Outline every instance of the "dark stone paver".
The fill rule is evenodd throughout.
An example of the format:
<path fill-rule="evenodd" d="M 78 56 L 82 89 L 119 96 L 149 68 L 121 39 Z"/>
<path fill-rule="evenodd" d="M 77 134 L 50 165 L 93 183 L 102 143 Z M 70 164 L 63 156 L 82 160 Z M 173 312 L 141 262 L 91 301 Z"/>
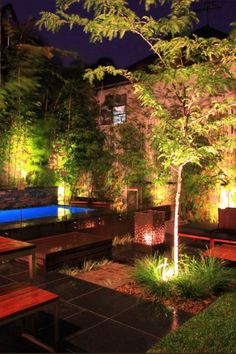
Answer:
<path fill-rule="evenodd" d="M 11 283 L 12 283 L 14 282 L 10 279 L 6 277 L 2 276 L 0 276 L 0 287 L 3 286 L 7 285 Z"/>
<path fill-rule="evenodd" d="M 164 306 L 158 303 L 153 303 L 146 301 L 144 301 L 118 315 L 113 317 L 113 320 L 115 320 L 125 324 L 136 328 L 137 329 L 145 331 L 158 337 L 162 337 L 171 331 L 176 329 L 180 325 L 193 316 L 188 313 L 172 309 Z"/>
<path fill-rule="evenodd" d="M 120 293 L 114 290 L 107 288 L 101 288 L 97 291 L 77 298 L 71 302 L 79 306 L 100 314 L 104 315 L 108 317 L 111 317 L 121 312 L 138 303 L 140 300 L 139 298 Z"/>
<path fill-rule="evenodd" d="M 67 351 L 66 340 L 64 340 L 68 337 L 72 337 L 103 322 L 107 320 L 107 318 L 91 312 L 84 310 L 80 312 L 63 320 L 60 319 L 59 325 L 60 337 L 61 341 L 60 346 L 63 350 L 63 351 Z M 46 322 L 44 320 L 44 327 L 41 327 L 39 331 L 39 337 L 45 342 L 51 345 L 53 344 L 52 340 L 53 340 L 54 327 L 53 326 L 52 318 Z M 51 324 L 45 327 L 45 323 Z M 42 318 L 46 315 L 41 313 Z"/>
<path fill-rule="evenodd" d="M 10 261 L 12 262 L 7 262 L 0 264 L 0 274 L 4 276 L 12 275 L 13 274 L 20 273 L 24 271 L 28 270 L 28 264 L 27 264 L 20 262 L 14 261 Z"/>
<path fill-rule="evenodd" d="M 157 338 L 147 333 L 142 332 L 119 323 L 111 320 L 108 320 L 80 334 L 74 336 L 66 341 L 68 350 L 70 348 L 73 352 L 106 353 L 142 353 L 146 352 L 149 348 L 157 342 Z"/>
<path fill-rule="evenodd" d="M 20 332 L 20 326 L 19 322 L 14 322 L 0 327 L 0 353 L 39 353 L 43 350 L 36 346 L 25 340 L 21 337 L 19 336 Z"/>
<path fill-rule="evenodd" d="M 78 329 L 80 332 L 92 327 L 108 319 L 106 317 L 96 313 L 90 312 L 92 311 L 83 310 L 83 311 L 67 318 L 66 317 L 66 322 L 76 325 L 77 325 Z"/>
<path fill-rule="evenodd" d="M 109 288 L 99 286 L 84 280 L 72 278 L 55 272 L 42 273 L 38 272 L 38 280 L 42 288 L 47 289 L 60 295 L 60 319 L 59 323 L 60 333 L 60 341 L 59 352 L 121 353 L 130 353 L 145 352 L 162 337 L 176 328 L 192 316 L 189 314 L 146 301 L 136 297 L 121 293 Z M 19 323 L 15 322 L 6 326 L 1 327 L 0 338 L 0 353 L 31 353 L 42 352 L 39 348 L 31 345 L 19 337 Z M 51 345 L 53 337 L 53 321 L 52 310 L 49 306 L 38 314 L 36 323 L 38 337 Z M 13 264 L 9 263 L 0 268 L 0 275 L 2 268 L 4 276 L 0 276 L 0 285 L 14 281 L 20 281 L 27 280 L 28 272 L 25 267 L 18 263 Z M 30 327 L 30 319 L 28 324 Z"/>
<path fill-rule="evenodd" d="M 85 310 L 83 309 L 78 306 L 72 304 L 61 299 L 59 301 L 59 305 L 60 311 L 59 315 L 61 319 L 64 319 L 73 315 L 75 315 Z M 53 307 L 52 305 L 48 305 L 48 306 L 44 308 L 43 312 L 50 313 L 48 314 L 53 314 L 54 312 Z"/>
<path fill-rule="evenodd" d="M 60 279 L 65 278 L 69 278 L 63 274 L 59 273 L 54 271 L 46 272 L 37 271 L 37 277 L 36 275 L 37 283 L 41 285 L 42 284 Z M 28 271 L 25 271 L 14 274 L 10 274 L 9 273 L 8 278 L 13 280 L 16 282 L 27 282 L 29 279 L 29 273 Z"/>
<path fill-rule="evenodd" d="M 72 299 L 81 295 L 82 295 L 99 290 L 101 287 L 98 286 L 94 284 L 84 281 L 78 281 L 77 279 L 69 277 L 68 277 L 61 279 L 41 285 L 43 286 L 40 286 L 44 289 L 48 290 L 57 294 L 61 296 L 63 299 L 68 300 Z"/>

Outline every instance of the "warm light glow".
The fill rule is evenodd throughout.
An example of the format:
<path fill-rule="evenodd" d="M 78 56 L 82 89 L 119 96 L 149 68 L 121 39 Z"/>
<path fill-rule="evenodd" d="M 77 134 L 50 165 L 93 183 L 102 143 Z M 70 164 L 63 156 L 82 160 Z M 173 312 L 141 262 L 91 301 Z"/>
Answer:
<path fill-rule="evenodd" d="M 59 207 L 57 213 L 58 218 L 60 219 L 64 219 L 71 215 L 71 213 L 69 209 L 66 209 L 62 207 Z"/>
<path fill-rule="evenodd" d="M 173 277 L 175 273 L 174 268 L 174 267 L 167 266 L 169 267 L 165 267 L 163 271 L 162 277 L 164 281 L 166 281 Z"/>
<path fill-rule="evenodd" d="M 164 262 L 160 264 L 157 266 L 157 270 L 163 268 L 162 271 L 162 279 L 163 281 L 167 281 L 175 275 L 175 273 L 174 266 L 170 265 L 168 262 L 167 258 L 164 258 Z"/>
<path fill-rule="evenodd" d="M 135 243 L 150 246 L 154 246 L 160 244 L 164 242 L 165 234 L 165 212 L 152 210 L 148 210 L 143 212 L 135 212 Z"/>
<path fill-rule="evenodd" d="M 90 228 L 94 228 L 96 225 L 95 221 L 91 220 L 86 222 L 85 223 L 82 228 L 89 229 Z"/>
<path fill-rule="evenodd" d="M 27 173 L 27 171 L 23 169 L 21 171 L 21 175 L 23 179 L 26 179 Z"/>
<path fill-rule="evenodd" d="M 65 199 L 65 187 L 61 185 L 59 186 L 58 187 L 58 202 L 59 204 L 63 204 Z"/>
<path fill-rule="evenodd" d="M 218 206 L 220 209 L 224 209 L 228 207 L 232 207 L 232 208 L 236 207 L 236 202 L 234 198 L 235 198 L 236 190 L 236 188 L 233 188 L 229 190 L 225 189 L 227 188 L 222 188 L 220 195 L 220 200 Z"/>
<path fill-rule="evenodd" d="M 145 232 L 143 235 L 143 243 L 147 245 L 152 245 L 153 243 L 153 236 L 151 232 Z"/>

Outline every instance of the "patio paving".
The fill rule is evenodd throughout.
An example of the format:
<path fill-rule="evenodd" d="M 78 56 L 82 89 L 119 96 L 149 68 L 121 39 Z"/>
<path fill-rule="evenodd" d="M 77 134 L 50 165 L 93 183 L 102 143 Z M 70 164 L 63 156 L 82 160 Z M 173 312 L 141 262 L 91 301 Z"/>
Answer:
<path fill-rule="evenodd" d="M 188 313 L 165 307 L 160 304 L 154 304 L 136 297 L 120 293 L 111 288 L 102 286 L 82 279 L 78 279 L 54 272 L 43 273 L 39 272 L 38 281 L 42 288 L 47 289 L 60 295 L 60 343 L 59 352 L 92 353 L 130 353 L 145 352 L 162 337 L 189 319 L 192 315 Z M 41 352 L 39 348 L 32 346 L 19 337 L 19 321 L 0 328 L 0 353 L 26 353 Z M 27 280 L 27 273 L 25 265 L 15 263 L 0 265 L 0 285 Z M 47 343 L 51 343 L 53 327 L 52 309 L 49 305 L 46 310 L 38 314 L 37 322 L 38 336 Z"/>
<path fill-rule="evenodd" d="M 117 262 L 111 262 L 100 269 L 94 270 L 88 272 L 82 273 L 78 273 L 77 278 L 83 280 L 102 286 L 110 288 L 115 289 L 120 286 L 127 283 L 131 280 L 131 278 L 130 274 L 133 268 L 133 267 L 126 264 L 122 264 Z"/>

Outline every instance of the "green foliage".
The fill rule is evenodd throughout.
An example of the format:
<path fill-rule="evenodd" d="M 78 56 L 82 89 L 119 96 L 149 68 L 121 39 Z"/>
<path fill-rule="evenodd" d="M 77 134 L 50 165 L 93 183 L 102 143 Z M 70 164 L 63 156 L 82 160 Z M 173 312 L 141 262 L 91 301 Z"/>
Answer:
<path fill-rule="evenodd" d="M 90 16 L 85 17 L 84 13 L 73 13 L 71 10 L 72 5 L 78 2 L 75 0 L 74 1 L 68 0 L 56 0 L 56 13 L 42 12 L 38 25 L 41 27 L 45 26 L 48 29 L 55 32 L 65 25 L 69 25 L 71 30 L 75 26 L 82 26 L 85 32 L 91 34 L 91 40 L 95 42 L 101 42 L 104 38 L 113 39 L 118 37 L 123 38 L 126 32 L 132 32 L 139 35 L 145 39 L 148 34 L 151 43 L 155 41 L 156 36 L 173 35 L 182 31 L 186 31 L 191 25 L 191 20 L 196 18 L 195 14 L 189 10 L 192 0 L 186 0 L 182 1 L 174 0 L 170 3 L 172 12 L 168 19 L 162 18 L 158 20 L 154 20 L 151 16 L 138 17 L 135 12 L 131 10 L 127 1 L 123 0 L 109 0 L 105 2 L 101 0 L 85 0 L 81 2 L 84 8 L 88 12 L 93 12 L 94 16 L 92 20 Z M 157 4 L 163 4 L 168 1 L 162 0 L 156 1 L 149 0 L 144 2 L 147 11 L 153 6 Z"/>
<path fill-rule="evenodd" d="M 134 266 L 134 270 L 132 274 L 133 278 L 142 286 L 148 290 L 155 295 L 166 296 L 170 296 L 171 292 L 171 287 L 169 282 L 165 280 L 165 274 L 172 268 L 172 264 L 169 264 L 167 258 L 156 256 L 146 256 L 145 258 L 136 260 Z"/>
<path fill-rule="evenodd" d="M 56 68 L 52 67 L 47 80 L 47 85 L 48 97 L 44 97 L 47 103 L 45 107 L 45 116 L 54 116 L 57 114 L 55 123 L 53 129 L 54 141 L 53 148 L 52 165 L 56 172 L 58 183 L 65 182 L 69 184 L 73 194 L 79 188 L 80 180 L 84 174 L 89 175 L 89 184 L 92 189 L 96 188 L 96 181 L 103 172 L 102 167 L 106 164 L 106 160 L 109 158 L 103 150 L 104 140 L 104 135 L 98 128 L 96 120 L 97 108 L 94 98 L 94 92 L 90 85 L 83 79 L 84 67 L 79 61 L 75 67 L 66 69 L 60 71 Z"/>
<path fill-rule="evenodd" d="M 229 290 L 232 285 L 235 275 L 232 269 L 225 267 L 221 261 L 213 257 L 209 257 L 197 259 L 193 257 L 191 258 L 185 255 L 180 258 L 180 274 L 173 279 L 173 288 L 175 288 L 175 292 L 176 294 L 186 298 L 204 298 L 210 295 L 218 293 L 224 291 Z"/>
<path fill-rule="evenodd" d="M 52 120 L 41 120 L 35 122 L 30 126 L 29 131 L 29 142 L 30 156 L 28 162 L 26 166 L 27 176 L 27 184 L 30 185 L 42 186 L 55 185 L 55 178 L 54 171 L 49 168 L 48 163 L 52 151 L 52 147 L 51 143 L 52 141 L 52 137 L 53 125 L 56 123 Z"/>
<path fill-rule="evenodd" d="M 104 258 L 103 258 L 99 260 L 91 260 L 93 259 L 84 260 L 81 266 L 80 267 L 76 266 L 65 265 L 61 268 L 59 270 L 60 273 L 75 277 L 80 273 L 90 272 L 90 271 L 99 269 L 112 263 L 112 261 L 108 259 Z"/>
<path fill-rule="evenodd" d="M 145 179 L 145 174 L 147 174 L 147 167 L 148 163 L 146 157 L 144 143 L 145 145 L 145 138 L 143 130 L 141 125 L 136 122 L 128 123 L 116 126 L 115 128 L 115 136 L 116 134 L 115 143 L 116 159 L 117 159 L 122 170 L 125 171 L 124 179 L 126 184 L 133 185 L 137 184 L 141 185 Z"/>
<path fill-rule="evenodd" d="M 230 293 L 222 296 L 201 313 L 195 316 L 181 326 L 175 331 L 173 331 L 162 339 L 147 352 L 149 353 L 229 353 L 234 353 L 236 350 L 235 318 L 236 314 L 236 293 Z"/>
<path fill-rule="evenodd" d="M 179 267 L 179 274 L 174 277 L 174 267 L 172 262 L 169 262 L 167 258 L 159 256 L 147 257 L 140 259 L 135 262 L 133 277 L 138 283 L 149 290 L 152 294 L 164 296 L 168 297 L 177 296 L 196 299 L 201 298 L 205 298 L 221 291 L 229 290 L 235 277 L 234 271 L 224 266 L 222 262 L 215 258 L 201 258 L 189 257 L 184 255 L 180 258 Z"/>
<path fill-rule="evenodd" d="M 183 176 L 183 184 L 181 206 L 181 211 L 184 218 L 193 221 L 205 221 L 216 222 L 217 220 L 213 218 L 214 213 L 216 216 L 218 212 L 218 206 L 213 200 L 212 205 L 207 205 L 207 203 L 210 203 L 209 197 L 209 193 L 215 190 L 217 186 L 225 180 L 225 176 L 223 176 L 221 172 L 217 166 L 217 159 L 215 166 L 211 162 L 210 166 L 205 160 L 203 167 L 189 164 L 185 169 Z"/>
<path fill-rule="evenodd" d="M 178 207 L 181 195 L 182 179 L 182 173 L 189 164 L 204 168 L 207 161 L 211 161 L 212 168 L 216 170 L 216 165 L 222 160 L 227 148 L 232 145 L 233 139 L 225 134 L 225 126 L 235 127 L 236 117 L 231 111 L 235 104 L 235 95 L 236 81 L 233 72 L 236 50 L 234 34 L 228 39 L 221 40 L 214 38 L 207 39 L 188 35 L 193 25 L 197 21 L 196 14 L 191 11 L 191 6 L 194 0 L 171 0 L 170 5 L 171 11 L 165 18 L 154 19 L 148 12 L 151 6 L 162 5 L 168 1 L 156 1 L 152 0 L 144 1 L 144 5 L 147 12 L 145 16 L 139 17 L 130 7 L 128 2 L 123 0 L 85 0 L 80 3 L 89 14 L 83 13 L 73 13 L 71 6 L 77 1 L 69 0 L 57 0 L 55 14 L 44 12 L 38 24 L 52 30 L 59 29 L 61 25 L 69 25 L 71 29 L 76 25 L 81 26 L 85 32 L 90 34 L 91 41 L 100 42 L 105 38 L 111 40 L 115 38 L 123 38 L 126 33 L 130 32 L 138 36 L 147 43 L 150 49 L 156 56 L 156 62 L 146 70 L 135 72 L 107 67 L 99 67 L 94 71 L 88 70 L 86 76 L 91 82 L 96 78 L 101 80 L 106 73 L 123 75 L 132 83 L 141 105 L 149 109 L 150 115 L 158 120 L 154 132 L 152 145 L 157 165 L 156 174 L 162 169 L 171 173 L 173 180 L 177 179 L 176 210 L 175 216 L 179 214 Z M 175 233 L 175 243 L 177 239 L 177 227 Z M 221 99 L 225 93 L 225 100 Z"/>
<path fill-rule="evenodd" d="M 96 121 L 96 103 L 94 99 L 94 93 L 89 84 L 84 81 L 82 77 L 84 70 L 83 66 L 80 62 L 71 69 L 65 69 L 60 65 L 48 62 L 45 58 L 46 48 L 38 46 L 39 42 L 34 33 L 34 23 L 30 20 L 22 24 L 3 18 L 4 24 L 2 33 L 3 37 L 2 45 L 3 61 L 2 80 L 3 84 L 0 93 L 0 105 L 2 109 L 0 119 L 0 129 L 2 136 L 0 150 L 1 150 L 2 184 L 17 186 L 20 180 L 24 179 L 27 185 L 53 185 L 62 182 L 68 183 L 73 189 L 81 175 L 86 172 L 92 175 L 91 184 L 94 184 L 95 171 L 98 165 L 101 171 L 100 162 L 104 159 L 103 148 L 104 136 L 97 128 Z"/>

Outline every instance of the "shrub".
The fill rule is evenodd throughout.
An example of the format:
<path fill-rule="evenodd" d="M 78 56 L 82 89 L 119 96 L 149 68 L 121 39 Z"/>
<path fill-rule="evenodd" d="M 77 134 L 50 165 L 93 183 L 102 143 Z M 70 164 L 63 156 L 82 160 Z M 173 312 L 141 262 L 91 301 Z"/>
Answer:
<path fill-rule="evenodd" d="M 165 275 L 172 270 L 172 265 L 169 264 L 166 257 L 152 256 L 148 256 L 144 258 L 136 260 L 134 266 L 134 270 L 132 274 L 133 278 L 142 286 L 148 289 L 152 294 L 157 295 L 166 296 L 170 295 L 170 283 L 166 281 Z"/>
<path fill-rule="evenodd" d="M 203 256 L 198 259 L 194 257 L 189 257 L 185 255 L 180 258 L 180 271 L 179 276 L 174 278 L 173 281 L 175 285 L 177 293 L 181 296 L 189 298 L 203 298 L 221 291 L 224 291 L 230 288 L 232 281 L 234 278 L 234 274 L 231 269 L 226 267 L 223 262 L 216 258 L 210 257 L 203 258 Z"/>
<path fill-rule="evenodd" d="M 180 296 L 186 298 L 191 298 L 195 299 L 200 298 L 205 298 L 220 291 L 224 291 L 230 288 L 235 277 L 235 275 L 232 269 L 225 267 L 221 261 L 215 258 L 191 257 L 184 255 L 180 258 L 179 267 L 179 272 L 178 276 L 173 276 L 173 264 L 168 262 L 167 258 L 158 256 L 146 257 L 143 259 L 136 261 L 134 267 L 133 278 L 142 286 L 149 290 L 152 294 L 170 297 L 173 296 Z"/>

